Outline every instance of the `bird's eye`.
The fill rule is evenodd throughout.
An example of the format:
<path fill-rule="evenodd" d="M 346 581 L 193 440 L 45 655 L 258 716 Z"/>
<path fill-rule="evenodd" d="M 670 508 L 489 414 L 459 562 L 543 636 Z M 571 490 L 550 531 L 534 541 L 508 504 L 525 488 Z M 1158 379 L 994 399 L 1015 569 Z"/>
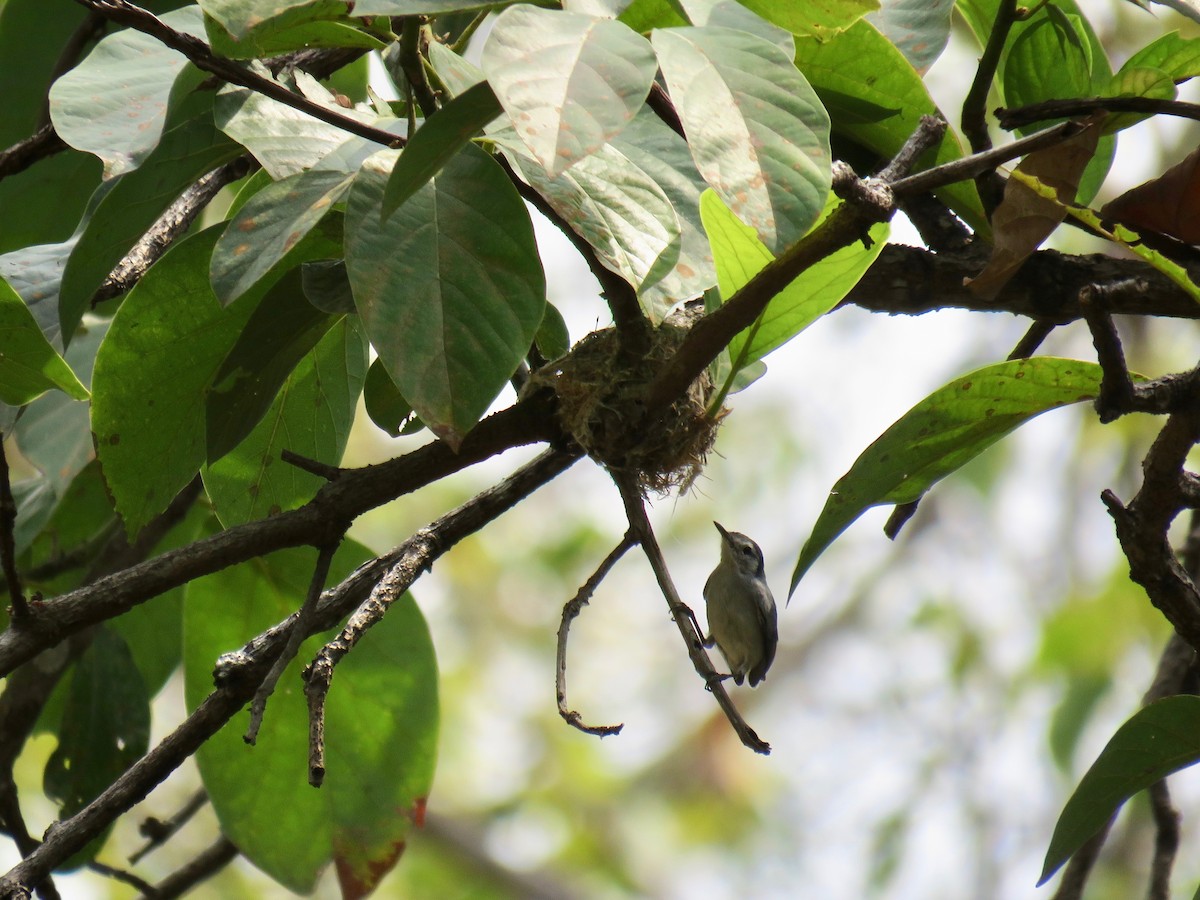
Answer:
<path fill-rule="evenodd" d="M 745 545 L 742 549 L 743 554 L 753 559 L 755 555 L 751 547 Z"/>

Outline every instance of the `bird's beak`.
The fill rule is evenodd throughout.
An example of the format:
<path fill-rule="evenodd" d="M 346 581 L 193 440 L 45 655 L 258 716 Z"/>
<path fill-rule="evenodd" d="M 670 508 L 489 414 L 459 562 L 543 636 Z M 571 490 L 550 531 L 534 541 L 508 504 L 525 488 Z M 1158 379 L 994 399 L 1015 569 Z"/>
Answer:
<path fill-rule="evenodd" d="M 720 533 L 724 539 L 729 540 L 729 532 L 718 522 L 714 521 L 713 523 L 716 528 Z"/>

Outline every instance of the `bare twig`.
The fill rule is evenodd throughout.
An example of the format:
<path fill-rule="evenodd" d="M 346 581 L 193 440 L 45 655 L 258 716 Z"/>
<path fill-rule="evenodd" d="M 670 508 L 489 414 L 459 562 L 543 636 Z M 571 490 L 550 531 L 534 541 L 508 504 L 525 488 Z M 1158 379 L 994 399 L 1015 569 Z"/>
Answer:
<path fill-rule="evenodd" d="M 427 50 L 428 36 L 427 27 L 419 16 L 407 16 L 404 20 L 400 43 L 400 65 L 417 104 L 426 118 L 431 116 L 438 110 L 438 102 L 426 76 L 423 59 Z"/>
<path fill-rule="evenodd" d="M 332 481 L 339 477 L 344 470 L 340 467 L 327 464 L 301 455 L 285 448 L 281 451 L 280 456 L 282 461 L 311 474 L 315 475 L 327 481 Z"/>
<path fill-rule="evenodd" d="M 974 153 L 980 153 L 992 147 L 986 119 L 986 104 L 1001 57 L 1016 15 L 1016 0 L 1001 0 L 970 89 L 964 101 L 961 116 L 961 127 Z M 993 169 L 977 174 L 976 182 L 980 195 L 989 210 L 996 206 L 1003 192 L 1003 184 Z"/>
<path fill-rule="evenodd" d="M 147 839 L 146 843 L 129 857 L 130 864 L 135 864 L 155 849 L 161 846 L 183 827 L 198 812 L 208 803 L 207 791 L 199 790 L 175 813 L 165 821 L 152 817 L 146 819 L 139 826 L 139 833 Z"/>
<path fill-rule="evenodd" d="M 18 628 L 28 622 L 30 613 L 16 567 L 14 534 L 17 510 L 11 488 L 10 473 L 4 446 L 5 435 L 0 431 L 0 561 L 8 591 L 12 604 L 11 619 L 14 626 Z"/>
<path fill-rule="evenodd" d="M 59 137 L 52 124 L 45 124 L 38 128 L 31 136 L 16 143 L 0 152 L 0 181 L 7 176 L 17 174 L 40 160 L 68 149 L 68 145 Z"/>
<path fill-rule="evenodd" d="M 1101 423 L 1107 423 L 1115 420 L 1129 410 L 1134 396 L 1134 387 L 1126 363 L 1121 341 L 1111 317 L 1104 307 L 1105 291 L 1099 286 L 1090 286 L 1081 290 L 1079 299 L 1103 373 L 1099 394 L 1094 405 Z"/>
<path fill-rule="evenodd" d="M 126 0 L 75 0 L 80 4 L 118 23 L 123 24 L 156 38 L 166 46 L 181 53 L 200 69 L 209 72 L 224 81 L 250 89 L 345 131 L 387 147 L 403 147 L 404 138 L 361 122 L 291 91 L 277 82 L 257 74 L 238 62 L 215 55 L 207 44 L 194 36 L 172 29 L 150 12 Z"/>
<path fill-rule="evenodd" d="M 128 291 L 154 262 L 158 260 L 174 241 L 186 231 L 222 188 L 241 178 L 258 165 L 246 155 L 210 171 L 189 187 L 166 209 L 106 278 L 91 299 L 92 307 Z"/>
<path fill-rule="evenodd" d="M 580 714 L 566 706 L 566 657 L 568 640 L 571 623 L 589 602 L 595 591 L 614 565 L 637 541 L 631 532 L 627 532 L 623 538 L 605 558 L 572 599 L 564 605 L 557 640 L 556 669 L 556 694 L 559 713 L 566 722 L 581 731 L 602 737 L 619 733 L 624 724 L 598 726 L 591 726 L 584 723 Z"/>
<path fill-rule="evenodd" d="M 251 705 L 249 726 L 243 738 L 246 743 L 253 745 L 260 729 L 267 701 L 287 666 L 296 655 L 309 630 L 328 575 L 331 564 L 342 535 L 338 533 L 338 538 L 320 546 L 306 597 L 299 611 L 283 652 L 278 656 L 256 692 Z"/>
<path fill-rule="evenodd" d="M 461 540 L 495 518 L 575 462 L 581 455 L 577 452 L 552 449 L 545 452 L 501 482 L 417 532 L 390 555 L 391 567 L 373 588 L 369 596 L 352 615 L 339 635 L 323 646 L 304 673 L 310 724 L 310 753 L 309 782 L 319 787 L 324 777 L 324 725 L 325 703 L 336 666 L 353 648 L 368 630 L 380 621 L 394 602 L 441 556 Z"/>
<path fill-rule="evenodd" d="M 36 617 L 37 628 L 0 631 L 0 675 L 7 674 L 42 650 L 61 641 L 65 636 L 116 616 L 165 591 L 213 571 L 287 547 L 321 543 L 331 521 L 351 521 L 365 511 L 513 447 L 563 438 L 550 395 L 538 392 L 483 420 L 468 433 L 456 453 L 441 441 L 432 442 L 389 462 L 345 472 L 337 481 L 324 485 L 310 502 L 297 509 L 235 527 L 105 577 L 48 601 Z"/>
<path fill-rule="evenodd" d="M 762 740 L 746 722 L 733 703 L 724 687 L 722 676 L 715 670 L 704 648 L 704 638 L 697 627 L 694 613 L 680 598 L 671 578 L 664 557 L 655 537 L 636 484 L 630 479 L 613 474 L 622 497 L 631 532 L 643 549 L 654 573 L 672 616 L 683 639 L 694 668 L 704 681 L 744 745 L 758 753 L 770 754 L 770 744 Z"/>
<path fill-rule="evenodd" d="M 126 771 L 98 797 L 73 816 L 51 826 L 42 845 L 0 879 L 0 898 L 16 896 L 42 881 L 52 869 L 103 831 L 109 824 L 139 801 L 230 720 L 252 697 L 276 656 L 282 652 L 299 615 L 295 614 L 249 642 L 243 650 L 221 658 L 215 676 L 217 687 L 179 727 Z M 448 527 L 442 538 L 476 531 L 578 460 L 578 451 L 547 452 L 521 470 L 525 477 L 517 484 L 512 477 L 504 482 L 506 491 L 486 491 L 442 519 L 454 517 L 453 527 Z M 324 593 L 312 621 L 313 634 L 330 627 L 347 614 L 360 599 L 363 584 L 379 578 L 381 564 L 378 560 L 361 567 L 338 586 Z"/>
<path fill-rule="evenodd" d="M 1100 111 L 1104 112 L 1162 114 L 1200 121 L 1200 104 L 1181 101 L 1143 97 L 1123 96 L 1052 100 L 1017 108 L 999 108 L 995 112 L 1001 127 L 1008 130 L 1036 122 L 1074 116 L 1083 116 Z"/>
<path fill-rule="evenodd" d="M 142 900 L 170 900 L 184 895 L 199 883 L 213 876 L 239 855 L 239 851 L 236 846 L 225 837 L 221 837 L 211 846 L 187 864 L 157 884 L 143 895 Z"/>
<path fill-rule="evenodd" d="M 1147 900 L 1170 900 L 1170 877 L 1180 840 L 1180 815 L 1172 805 L 1167 780 L 1163 779 L 1151 785 L 1148 791 L 1151 809 L 1156 829 L 1155 847 L 1151 867 L 1151 876 L 1147 893 Z"/>

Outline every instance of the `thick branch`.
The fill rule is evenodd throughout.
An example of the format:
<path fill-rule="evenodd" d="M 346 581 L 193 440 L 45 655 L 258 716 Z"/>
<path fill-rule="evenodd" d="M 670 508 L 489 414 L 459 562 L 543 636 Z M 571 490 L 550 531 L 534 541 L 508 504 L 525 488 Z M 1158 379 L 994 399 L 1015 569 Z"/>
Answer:
<path fill-rule="evenodd" d="M 252 640 L 243 650 L 223 656 L 215 674 L 217 688 L 175 731 L 145 755 L 90 804 L 74 816 L 50 826 L 43 844 L 0 880 L 0 898 L 19 897 L 141 799 L 212 736 L 251 699 L 275 658 L 281 653 L 299 616 L 295 614 Z M 543 455 L 523 469 L 525 476 L 514 484 L 514 478 L 503 483 L 508 489 L 486 491 L 439 521 L 453 519 L 449 529 L 479 529 L 580 458 L 576 452 L 557 451 Z M 324 593 L 311 620 L 312 634 L 326 629 L 346 615 L 360 599 L 363 583 L 378 579 L 383 559 L 363 566 L 334 589 Z M 402 554 L 410 547 L 407 543 L 396 552 Z"/>
<path fill-rule="evenodd" d="M 0 634 L 0 675 L 7 675 L 18 665 L 80 629 L 114 617 L 155 596 L 198 577 L 285 547 L 320 544 L 333 520 L 349 522 L 366 511 L 512 447 L 561 439 L 552 397 L 540 393 L 482 421 L 465 438 L 457 453 L 438 440 L 393 461 L 346 472 L 335 482 L 325 485 L 311 501 L 298 509 L 230 529 L 109 576 L 42 604 L 26 628 L 11 628 Z"/>

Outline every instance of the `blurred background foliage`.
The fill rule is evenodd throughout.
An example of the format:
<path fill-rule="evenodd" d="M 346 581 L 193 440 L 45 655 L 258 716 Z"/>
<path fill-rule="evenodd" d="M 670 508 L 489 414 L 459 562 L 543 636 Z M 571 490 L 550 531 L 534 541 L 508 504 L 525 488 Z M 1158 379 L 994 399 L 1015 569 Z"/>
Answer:
<path fill-rule="evenodd" d="M 563 724 L 554 702 L 554 650 L 561 609 L 625 530 L 619 497 L 602 471 L 582 464 L 443 558 L 415 592 L 437 646 L 443 704 L 440 757 L 426 822 L 377 896 L 427 898 L 1048 897 L 1033 888 L 1055 818 L 1079 777 L 1149 685 L 1169 628 L 1132 583 L 1098 495 L 1104 487 L 1131 497 L 1156 423 L 1137 415 L 1101 427 L 1087 408 L 1068 408 L 1038 418 L 932 491 L 894 544 L 881 534 L 888 510 L 869 512 L 823 555 L 780 617 L 780 654 L 764 687 L 734 691 L 736 701 L 774 752 L 763 758 L 743 748 L 695 676 L 643 557 L 631 552 L 615 569 L 572 628 L 567 702 L 590 724 L 625 723 L 622 734 L 599 741 Z M 736 398 L 705 473 L 689 494 L 658 499 L 653 517 L 679 589 L 694 607 L 718 553 L 712 519 L 755 537 L 766 553 L 768 578 L 782 602 L 792 563 L 831 486 L 864 447 L 915 401 L 958 374 L 1003 357 L 1025 330 L 1016 318 L 946 312 L 903 320 L 847 309 L 833 313 L 774 357 L 767 377 Z M 363 517 L 350 534 L 376 551 L 385 550 L 524 461 L 512 452 Z M 1196 125 L 1152 119 L 1123 134 L 1113 174 L 1096 204 L 1167 168 L 1197 145 Z M 1140 894 L 1151 841 L 1147 809 L 1136 801 L 1122 814 L 1087 896 L 1120 899 Z M 577 339 L 607 319 L 589 274 L 552 228 L 538 228 L 552 297 Z M 1121 322 L 1131 368 L 1152 376 L 1189 366 L 1195 357 L 1193 322 Z M 1169 24 L 1191 34 L 1197 29 L 1168 11 L 1155 20 L 1129 3 L 1081 2 L 1115 66 Z M 133 823 L 172 814 L 199 786 L 191 762 L 121 824 L 99 859 L 119 867 L 142 843 Z M 940 107 L 955 117 L 978 50 L 958 22 L 949 48 L 926 78 Z M 1187 770 L 1172 780 L 1185 831 L 1174 882 L 1188 897 L 1200 879 L 1196 839 L 1200 781 Z M 217 831 L 208 813 L 140 865 L 150 880 L 168 873 L 209 844 Z M 237 863 L 193 893 L 197 897 L 285 897 L 282 887 Z M 359 465 L 399 455 L 427 438 L 386 439 L 360 414 L 345 464 Z M 137 896 L 132 888 L 86 873 L 58 881 L 67 896 Z M 154 742 L 183 715 L 181 679 L 174 677 L 156 699 Z M 1043 353 L 1092 358 L 1087 330 L 1081 322 L 1052 334 Z M 54 742 L 33 740 L 18 767 L 18 779 L 37 781 Z M 1097 248 L 1070 230 L 1059 238 L 1073 253 Z M 48 808 L 25 810 L 32 827 L 53 820 Z M 329 874 L 318 894 L 337 895 Z"/>

